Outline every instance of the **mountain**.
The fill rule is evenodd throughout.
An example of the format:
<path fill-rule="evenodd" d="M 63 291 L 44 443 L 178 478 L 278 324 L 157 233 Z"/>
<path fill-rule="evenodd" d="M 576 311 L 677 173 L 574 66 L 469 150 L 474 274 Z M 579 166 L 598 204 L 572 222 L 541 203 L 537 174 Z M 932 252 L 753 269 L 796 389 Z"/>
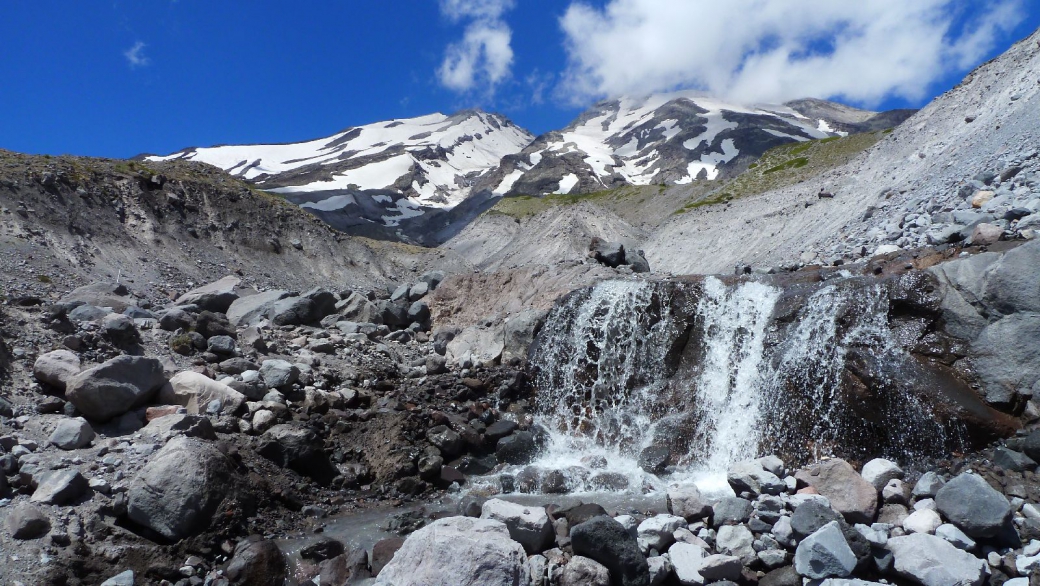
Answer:
<path fill-rule="evenodd" d="M 343 231 L 381 238 L 421 241 L 423 232 L 435 232 L 430 217 L 424 218 L 423 226 L 408 234 L 409 219 L 430 216 L 432 211 L 450 210 L 467 200 L 479 178 L 496 168 L 502 157 L 518 152 L 530 143 L 534 137 L 502 116 L 478 111 L 463 111 L 450 116 L 435 114 L 352 127 L 329 137 L 293 144 L 214 146 L 209 148 L 188 148 L 167 156 L 143 155 L 144 161 L 194 160 L 209 163 L 266 190 L 283 196 Z M 433 218 L 443 218 L 443 213 L 432 213 Z"/>
<path fill-rule="evenodd" d="M 271 193 L 277 193 L 345 233 L 435 247 L 450 239 L 504 195 L 580 194 L 628 185 L 682 185 L 732 176 L 777 145 L 848 134 L 898 123 L 911 112 L 874 113 L 819 100 L 804 100 L 776 106 L 742 106 L 687 92 L 605 101 L 585 112 L 564 129 L 535 137 L 502 116 L 469 109 L 450 116 L 437 114 L 352 127 L 329 137 L 299 143 L 225 146 L 185 149 L 167 156 L 146 155 L 138 158 L 151 162 L 190 160 L 212 164 Z"/>
<path fill-rule="evenodd" d="M 629 185 L 681 185 L 704 179 L 712 180 L 736 174 L 773 147 L 794 141 L 806 141 L 894 126 L 910 115 L 912 110 L 880 114 L 820 100 L 802 100 L 783 105 L 746 106 L 719 100 L 693 92 L 679 92 L 638 98 L 629 97 L 598 103 L 561 131 L 545 133 L 518 154 L 505 156 L 499 169 L 483 178 L 479 187 L 500 195 L 533 195 L 586 193 Z"/>

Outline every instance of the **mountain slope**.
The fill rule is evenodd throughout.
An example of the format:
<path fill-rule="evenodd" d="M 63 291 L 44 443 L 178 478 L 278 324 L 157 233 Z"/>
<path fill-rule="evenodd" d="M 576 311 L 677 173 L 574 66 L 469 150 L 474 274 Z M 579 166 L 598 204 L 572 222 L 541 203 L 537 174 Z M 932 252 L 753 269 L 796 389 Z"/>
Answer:
<path fill-rule="evenodd" d="M 543 195 L 553 193 L 586 193 L 625 185 L 688 184 L 696 180 L 711 180 L 737 173 L 772 147 L 792 142 L 823 138 L 861 131 L 875 124 L 898 123 L 908 112 L 882 115 L 819 100 L 804 100 L 786 105 L 747 106 L 725 102 L 693 92 L 678 92 L 639 98 L 626 98 L 598 103 L 563 130 L 542 135 L 520 153 L 505 157 L 500 168 L 483 179 L 479 187 L 500 195 Z"/>
<path fill-rule="evenodd" d="M 703 206 L 676 217 L 654 233 L 644 246 L 653 269 L 676 273 L 728 271 L 740 263 L 759 267 L 853 259 L 887 244 L 906 248 L 947 242 L 968 233 L 977 222 L 987 222 L 1009 233 L 1033 222 L 1040 226 L 1040 172 L 1040 118 L 1040 89 L 1034 72 L 1040 70 L 1040 30 L 998 58 L 974 70 L 959 86 L 943 94 L 864 153 L 845 164 L 801 183 L 718 205 Z M 816 198 L 821 189 L 835 194 L 833 199 Z M 1029 215 L 1016 220 L 1008 213 Z"/>

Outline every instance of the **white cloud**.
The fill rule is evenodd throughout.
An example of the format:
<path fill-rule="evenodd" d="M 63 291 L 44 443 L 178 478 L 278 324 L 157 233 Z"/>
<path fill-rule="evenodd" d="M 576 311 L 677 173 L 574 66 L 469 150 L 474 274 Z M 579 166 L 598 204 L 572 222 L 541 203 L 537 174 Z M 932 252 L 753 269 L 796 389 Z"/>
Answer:
<path fill-rule="evenodd" d="M 560 91 L 575 103 L 601 97 L 648 93 L 680 88 L 695 88 L 741 101 L 776 102 L 803 97 L 834 97 L 871 106 L 892 95 L 914 100 L 926 97 L 931 84 L 948 73 L 976 64 L 993 45 L 998 36 L 1023 21 L 1023 0 L 726 0 L 611 0 L 602 10 L 580 2 L 572 3 L 561 20 L 569 62 Z"/>
<path fill-rule="evenodd" d="M 151 61 L 144 53 L 145 43 L 138 41 L 130 48 L 123 53 L 131 68 L 142 67 L 149 65 Z"/>
<path fill-rule="evenodd" d="M 502 19 L 503 14 L 514 6 L 514 0 L 441 0 L 440 6 L 442 13 L 454 22 L 468 21 L 462 40 L 449 45 L 438 71 L 438 79 L 443 86 L 458 92 L 483 91 L 490 95 L 501 82 L 509 78 L 514 55 L 511 45 L 512 31 Z"/>

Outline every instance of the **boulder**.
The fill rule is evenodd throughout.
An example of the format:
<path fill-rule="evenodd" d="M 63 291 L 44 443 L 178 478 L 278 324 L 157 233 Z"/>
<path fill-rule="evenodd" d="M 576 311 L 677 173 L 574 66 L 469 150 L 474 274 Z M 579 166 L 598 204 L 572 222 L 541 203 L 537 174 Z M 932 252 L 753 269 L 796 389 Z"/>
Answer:
<path fill-rule="evenodd" d="M 721 499 L 713 506 L 712 521 L 713 526 L 732 525 L 745 523 L 749 520 L 754 509 L 751 501 L 738 497 L 726 497 Z"/>
<path fill-rule="evenodd" d="M 970 244 L 977 246 L 988 246 L 997 243 L 1001 238 L 1003 234 L 1003 229 L 997 225 L 983 222 L 975 226 L 970 237 Z"/>
<path fill-rule="evenodd" d="M 572 547 L 575 554 L 587 557 L 596 561 L 608 568 L 614 584 L 622 586 L 649 586 L 649 570 L 646 559 L 641 552 L 635 538 L 618 522 L 607 516 L 599 516 L 571 528 L 570 534 Z"/>
<path fill-rule="evenodd" d="M 576 554 L 559 572 L 558 577 L 554 583 L 560 586 L 610 586 L 611 581 L 608 569 L 594 560 Z"/>
<path fill-rule="evenodd" d="M 234 552 L 226 567 L 224 572 L 231 584 L 246 586 L 283 586 L 287 577 L 287 565 L 284 557 L 274 541 L 253 536 L 239 542 L 235 547 Z"/>
<path fill-rule="evenodd" d="M 531 432 L 525 431 L 521 431 L 502 438 L 497 442 L 496 449 L 496 456 L 499 462 L 507 464 L 520 465 L 529 463 L 534 457 L 537 451 L 537 447 L 534 436 Z"/>
<path fill-rule="evenodd" d="M 922 533 L 890 538 L 885 548 L 894 555 L 894 569 L 896 573 L 923 586 L 949 586 L 955 584 L 962 586 L 978 586 L 983 583 L 985 576 L 985 562 L 957 548 L 942 538 Z"/>
<path fill-rule="evenodd" d="M 260 375 L 266 385 L 271 388 L 284 388 L 288 387 L 298 380 L 301 374 L 299 368 L 285 360 L 275 359 L 270 360 L 264 360 L 260 368 Z"/>
<path fill-rule="evenodd" d="M 687 521 L 682 517 L 671 515 L 660 514 L 647 518 L 637 526 L 637 537 L 645 542 L 649 548 L 664 552 L 675 540 L 673 535 L 676 530 L 687 527 Z"/>
<path fill-rule="evenodd" d="M 942 525 L 942 520 L 936 511 L 929 509 L 922 509 L 913 512 L 904 520 L 902 526 L 907 533 L 920 533 L 933 534 L 938 527 Z"/>
<path fill-rule="evenodd" d="M 824 526 L 842 518 L 824 499 L 817 498 L 805 501 L 797 505 L 790 519 L 790 526 L 797 535 L 805 537 L 814 533 Z"/>
<path fill-rule="evenodd" d="M 1017 313 L 1005 317 L 986 326 L 972 343 L 972 351 L 975 369 L 982 384 L 987 402 L 998 405 L 1013 405 L 1020 396 L 1031 396 L 1036 385 L 1040 380 L 1040 313 Z"/>
<path fill-rule="evenodd" d="M 703 559 L 700 567 L 699 572 L 704 579 L 710 583 L 718 581 L 740 581 L 743 568 L 742 560 L 736 557 L 716 554 L 707 556 Z"/>
<path fill-rule="evenodd" d="M 122 312 L 133 303 L 129 296 L 130 292 L 125 285 L 108 283 L 95 283 L 75 289 L 61 299 L 61 304 L 73 304 L 78 303 L 101 308 L 109 308 L 114 312 Z"/>
<path fill-rule="evenodd" d="M 706 579 L 700 573 L 704 560 L 708 555 L 704 548 L 699 545 L 688 543 L 680 542 L 673 545 L 670 549 L 668 555 L 678 582 L 684 586 L 701 586 L 706 583 Z"/>
<path fill-rule="evenodd" d="M 754 497 L 763 494 L 777 495 L 783 493 L 787 488 L 786 484 L 774 474 L 766 470 L 760 462 L 756 460 L 734 463 L 727 471 L 727 481 L 738 495 L 744 492 L 748 492 Z"/>
<path fill-rule="evenodd" d="M 552 523 L 543 507 L 519 505 L 498 499 L 490 499 L 482 505 L 480 518 L 496 520 L 505 524 L 512 539 L 522 545 L 528 554 L 540 553 L 551 546 L 554 540 L 554 533 Z"/>
<path fill-rule="evenodd" d="M 667 508 L 673 514 L 682 517 L 691 522 L 707 516 L 712 509 L 709 503 L 701 494 L 697 487 L 693 485 L 685 485 L 677 487 L 669 488 L 667 492 Z"/>
<path fill-rule="evenodd" d="M 177 413 L 158 417 L 150 421 L 141 431 L 142 435 L 152 436 L 164 442 L 178 435 L 209 440 L 216 440 L 217 436 L 210 420 L 204 416 L 184 414 Z"/>
<path fill-rule="evenodd" d="M 327 485 L 339 474 L 325 452 L 323 443 L 311 429 L 299 423 L 277 424 L 263 434 L 257 452 L 262 456 L 274 462 L 280 466 L 289 468 L 302 475 L 310 478 L 323 485 Z"/>
<path fill-rule="evenodd" d="M 947 523 L 939 526 L 935 531 L 935 535 L 944 539 L 959 549 L 967 551 L 973 550 L 976 546 L 976 542 L 969 537 L 954 525 Z"/>
<path fill-rule="evenodd" d="M 232 461 L 212 444 L 195 438 L 179 436 L 172 439 L 149 459 L 147 464 L 137 472 L 131 481 L 127 493 L 127 515 L 134 522 L 155 532 L 165 538 L 175 542 L 204 530 L 216 516 L 218 510 L 225 501 L 234 499 L 241 505 L 242 499 L 238 497 L 238 479 Z"/>
<path fill-rule="evenodd" d="M 239 298 L 233 302 L 225 313 L 230 323 L 236 327 L 255 326 L 266 319 L 268 314 L 275 303 L 289 297 L 291 293 L 287 291 L 275 290 Z"/>
<path fill-rule="evenodd" d="M 655 556 L 647 559 L 650 577 L 650 586 L 662 586 L 674 572 L 674 568 L 668 556 Z"/>
<path fill-rule="evenodd" d="M 40 382 L 60 390 L 65 391 L 68 380 L 81 371 L 81 360 L 75 353 L 68 350 L 57 350 L 40 355 L 34 363 L 33 371 L 35 378 Z"/>
<path fill-rule="evenodd" d="M 393 558 L 404 543 L 404 539 L 395 537 L 383 539 L 375 543 L 372 548 L 371 563 L 371 571 L 373 576 L 377 576 L 381 571 Z"/>
<path fill-rule="evenodd" d="M 49 438 L 50 443 L 61 449 L 68 450 L 78 449 L 87 446 L 96 436 L 94 431 L 86 420 L 82 418 L 68 418 L 60 421 L 51 434 Z"/>
<path fill-rule="evenodd" d="M 800 470 L 795 477 L 816 489 L 818 493 L 828 498 L 832 507 L 844 516 L 849 523 L 858 523 L 871 524 L 876 516 L 878 503 L 878 489 L 864 478 L 846 461 L 835 458 L 820 463 L 807 470 Z"/>
<path fill-rule="evenodd" d="M 89 419 L 104 422 L 148 403 L 157 391 L 166 381 L 161 362 L 156 359 L 124 355 L 112 359 L 102 364 L 79 373 L 69 379 L 67 383 L 65 396 L 75 407 Z"/>
<path fill-rule="evenodd" d="M 922 475 L 912 490 L 911 495 L 916 498 L 933 498 L 944 485 L 945 481 L 934 472 L 929 471 Z"/>
<path fill-rule="evenodd" d="M 797 547 L 794 558 L 794 565 L 799 575 L 812 579 L 821 579 L 833 577 L 843 578 L 850 576 L 857 566 L 857 558 L 849 546 L 837 521 L 832 521 L 803 540 Z"/>
<path fill-rule="evenodd" d="M 1038 465 L 1034 460 L 1025 454 L 1002 447 L 999 447 L 994 450 L 994 454 L 992 460 L 994 464 L 1004 469 L 1019 472 L 1036 470 Z"/>
<path fill-rule="evenodd" d="M 491 328 L 476 326 L 472 326 L 463 330 L 446 344 L 446 356 L 449 362 L 460 364 L 467 359 L 490 364 L 499 363 L 504 349 L 504 333 L 502 328 Z"/>
<path fill-rule="evenodd" d="M 876 458 L 866 463 L 861 472 L 862 477 L 879 491 L 883 490 L 890 480 L 897 479 L 901 480 L 904 476 L 902 469 L 895 463 L 889 460 L 880 458 Z"/>
<path fill-rule="evenodd" d="M 538 310 L 527 310 L 514 315 L 505 323 L 503 331 L 503 347 L 502 360 L 507 363 L 515 358 L 526 359 L 529 349 L 533 343 L 535 337 L 544 323 L 547 312 Z"/>
<path fill-rule="evenodd" d="M 935 497 L 936 508 L 944 517 L 972 538 L 987 538 L 997 536 L 1008 522 L 1012 512 L 1011 506 L 1005 496 L 991 486 L 980 476 L 968 473 L 963 473 L 950 481 L 938 491 Z"/>
<path fill-rule="evenodd" d="M 739 557 L 745 565 L 752 563 L 758 557 L 753 547 L 754 535 L 745 525 L 727 525 L 717 529 L 715 546 L 718 553 Z"/>
<path fill-rule="evenodd" d="M 9 509 L 5 522 L 8 530 L 12 537 L 19 540 L 35 539 L 45 536 L 50 530 L 51 526 L 49 518 L 37 507 L 24 502 L 20 502 Z"/>
<path fill-rule="evenodd" d="M 625 247 L 620 243 L 616 242 L 607 242 L 599 238 L 593 238 L 590 243 L 589 248 L 590 256 L 600 263 L 612 268 L 615 268 L 626 263 Z"/>
<path fill-rule="evenodd" d="M 219 401 L 222 413 L 233 414 L 240 410 L 246 401 L 246 396 L 225 384 L 214 380 L 200 373 L 192 371 L 182 371 L 171 378 L 169 382 L 160 389 L 158 399 L 163 404 L 184 406 L 189 414 L 196 415 L 206 412 L 208 406 L 214 401 Z"/>
<path fill-rule="evenodd" d="M 131 570 L 126 570 L 106 580 L 99 585 L 101 586 L 135 586 L 135 573 Z"/>
<path fill-rule="evenodd" d="M 180 306 L 193 305 L 203 310 L 221 313 L 226 313 L 239 296 L 236 290 L 242 280 L 230 275 L 219 280 L 189 291 L 178 298 L 174 303 Z"/>
<path fill-rule="evenodd" d="M 88 481 L 79 471 L 71 469 L 62 469 L 45 472 L 38 479 L 38 484 L 30 499 L 30 502 L 48 504 L 63 505 L 74 501 L 84 494 L 88 489 Z"/>
<path fill-rule="evenodd" d="M 511 539 L 506 525 L 498 521 L 465 517 L 451 517 L 438 520 L 412 533 L 380 572 L 375 581 L 376 586 L 519 586 L 528 584 L 530 579 L 523 547 Z"/>
<path fill-rule="evenodd" d="M 304 297 L 287 297 L 273 302 L 269 307 L 266 315 L 273 325 L 278 326 L 303 325 L 319 321 L 314 303 L 311 299 Z"/>

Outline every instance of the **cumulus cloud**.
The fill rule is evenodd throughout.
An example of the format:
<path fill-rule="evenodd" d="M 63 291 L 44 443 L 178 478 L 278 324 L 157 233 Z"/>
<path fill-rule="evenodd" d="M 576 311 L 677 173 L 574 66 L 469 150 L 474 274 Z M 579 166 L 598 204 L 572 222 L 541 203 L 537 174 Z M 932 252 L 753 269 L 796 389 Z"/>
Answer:
<path fill-rule="evenodd" d="M 915 100 L 927 97 L 930 84 L 955 70 L 967 68 L 981 60 L 999 36 L 1018 25 L 1024 17 L 1023 0 L 862 0 L 858 1 L 810 0 L 611 0 L 601 9 L 582 2 L 571 3 L 561 20 L 569 62 L 560 91 L 577 104 L 594 98 L 692 88 L 746 102 L 776 102 L 803 97 L 837 98 L 870 106 L 892 96 Z"/>
<path fill-rule="evenodd" d="M 150 64 L 150 59 L 144 54 L 144 50 L 147 45 L 139 40 L 130 48 L 126 50 L 123 54 L 131 68 L 143 67 Z"/>
<path fill-rule="evenodd" d="M 490 95 L 500 83 L 509 78 L 514 55 L 511 44 L 512 30 L 501 17 L 514 6 L 514 0 L 440 0 L 441 13 L 454 22 L 467 22 L 463 38 L 447 48 L 444 58 L 437 72 L 440 83 L 447 88 L 460 92 L 484 91 Z"/>

